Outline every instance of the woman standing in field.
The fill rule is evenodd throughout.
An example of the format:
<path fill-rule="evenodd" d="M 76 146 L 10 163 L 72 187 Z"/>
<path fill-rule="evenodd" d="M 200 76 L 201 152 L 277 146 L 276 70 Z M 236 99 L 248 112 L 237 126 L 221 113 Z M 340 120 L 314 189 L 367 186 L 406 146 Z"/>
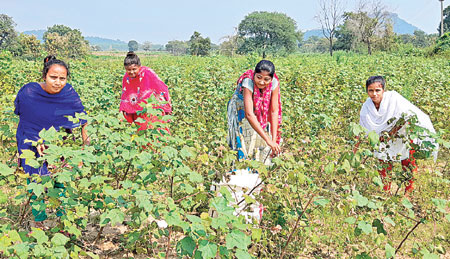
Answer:
<path fill-rule="evenodd" d="M 375 155 L 383 165 L 383 169 L 379 170 L 380 175 L 384 181 L 384 190 L 390 191 L 391 184 L 390 175 L 386 181 L 386 178 L 392 169 L 392 161 L 401 161 L 403 171 L 406 172 L 406 181 L 405 195 L 413 190 L 414 175 L 417 171 L 417 167 L 414 155 L 416 151 L 412 146 L 420 147 L 421 150 L 431 151 L 435 145 L 433 140 L 427 137 L 429 132 L 435 133 L 430 117 L 395 91 L 385 91 L 385 79 L 380 76 L 372 76 L 366 82 L 366 91 L 369 96 L 363 105 L 360 114 L 360 124 L 369 131 L 375 131 L 380 137 L 380 142 L 379 150 L 375 151 Z M 416 125 L 425 130 L 422 135 L 422 140 L 418 139 L 411 140 L 410 135 L 412 128 L 411 122 L 414 116 L 418 116 Z M 435 158 L 437 154 L 435 151 Z"/>
<path fill-rule="evenodd" d="M 141 65 L 140 59 L 134 52 L 130 51 L 124 59 L 124 65 L 126 72 L 123 78 L 122 87 L 123 85 L 120 107 L 119 109 L 130 124 L 134 122 L 140 126 L 138 130 L 144 130 L 150 128 L 149 122 L 156 122 L 156 121 L 165 123 L 166 121 L 159 120 L 157 116 L 146 114 L 137 114 L 137 112 L 143 110 L 141 103 L 146 103 L 148 98 L 150 98 L 153 94 L 160 102 L 167 102 L 153 108 L 160 109 L 163 115 L 171 114 L 172 110 L 168 88 L 162 80 L 158 77 L 154 71 L 147 67 Z M 145 120 L 145 123 L 135 122 L 137 118 L 141 118 Z M 168 128 L 164 129 L 169 132 Z"/>
<path fill-rule="evenodd" d="M 238 79 L 236 90 L 228 104 L 228 140 L 230 147 L 238 152 L 238 159 L 254 159 L 267 164 L 271 164 L 271 157 L 279 155 L 281 151 L 280 146 L 281 135 L 280 128 L 282 116 L 280 92 L 279 80 L 275 72 L 275 67 L 273 63 L 267 60 L 262 60 L 256 65 L 255 70 L 248 70 Z"/>
<path fill-rule="evenodd" d="M 39 131 L 53 127 L 58 130 L 63 129 L 68 132 L 71 132 L 73 128 L 82 126 L 81 134 L 84 143 L 88 143 L 88 137 L 86 131 L 86 121 L 82 120 L 76 123 L 70 121 L 66 116 L 75 116 L 76 113 L 84 113 L 84 108 L 79 96 L 73 87 L 66 81 L 70 75 L 69 68 L 65 62 L 57 59 L 53 56 L 47 56 L 44 60 L 44 65 L 42 73 L 43 82 L 32 82 L 25 85 L 19 90 L 15 100 L 15 114 L 19 116 L 19 122 L 16 134 L 17 145 L 19 154 L 22 154 L 24 150 L 30 150 L 34 152 L 36 157 L 43 156 L 46 148 L 44 144 L 40 144 L 35 147 L 28 140 L 36 142 L 40 140 Z M 25 159 L 20 159 L 19 164 L 25 172 L 31 175 L 36 174 L 43 176 L 50 175 L 47 162 L 38 168 L 34 168 L 26 163 Z M 45 211 L 37 211 L 33 209 L 33 214 L 37 222 L 42 221 L 46 219 Z"/>

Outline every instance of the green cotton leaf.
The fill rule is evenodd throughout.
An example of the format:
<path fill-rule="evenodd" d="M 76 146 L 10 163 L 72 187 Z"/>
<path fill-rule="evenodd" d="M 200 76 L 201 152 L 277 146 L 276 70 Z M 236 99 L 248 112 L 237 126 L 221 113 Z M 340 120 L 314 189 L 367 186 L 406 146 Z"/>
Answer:
<path fill-rule="evenodd" d="M 344 222 L 350 224 L 351 224 L 351 225 L 356 223 L 356 219 L 353 217 L 349 217 L 345 219 Z"/>
<path fill-rule="evenodd" d="M 189 256 L 193 256 L 193 253 L 196 247 L 196 243 L 195 242 L 191 237 L 187 236 L 186 237 L 179 241 L 179 243 L 183 251 L 185 251 Z"/>
<path fill-rule="evenodd" d="M 345 159 L 340 167 L 340 169 L 346 172 L 346 173 L 350 173 L 351 171 L 351 167 L 350 162 L 346 159 Z"/>
<path fill-rule="evenodd" d="M 167 146 L 166 146 L 162 148 L 161 151 L 162 154 L 167 156 L 170 159 L 172 159 L 176 157 L 178 153 L 178 152 L 175 148 Z"/>
<path fill-rule="evenodd" d="M 140 208 L 144 208 L 145 211 L 149 212 L 153 209 L 153 205 L 151 202 L 151 196 L 148 192 L 143 190 L 138 190 L 134 195 L 136 198 L 136 205 Z"/>
<path fill-rule="evenodd" d="M 450 223 L 450 214 L 448 214 L 447 213 L 446 218 Z"/>
<path fill-rule="evenodd" d="M 377 145 L 379 142 L 379 138 L 380 138 L 378 134 L 374 131 L 370 131 L 372 132 L 369 132 L 368 136 L 370 144 L 373 146 Z"/>
<path fill-rule="evenodd" d="M 182 148 L 180 152 L 180 156 L 184 159 L 188 158 L 193 156 L 193 155 L 189 148 L 185 146 L 185 147 Z"/>
<path fill-rule="evenodd" d="M 53 126 L 48 129 L 49 130 L 44 129 L 39 132 L 39 137 L 45 140 L 49 140 L 48 141 L 52 140 L 56 138 L 57 131 Z"/>
<path fill-rule="evenodd" d="M 258 228 L 252 228 L 252 234 L 251 239 L 256 242 L 259 242 L 262 236 L 262 229 Z"/>
<path fill-rule="evenodd" d="M 40 243 L 33 248 L 33 255 L 38 258 L 44 258 L 49 257 L 52 255 L 48 253 L 50 252 L 50 251 L 42 245 Z"/>
<path fill-rule="evenodd" d="M 64 246 L 70 239 L 64 235 L 60 233 L 56 233 L 51 240 L 51 243 L 55 246 Z"/>
<path fill-rule="evenodd" d="M 201 240 L 199 246 L 198 250 L 202 253 L 202 258 L 206 259 L 213 258 L 216 256 L 217 250 L 217 245 L 206 240 Z"/>
<path fill-rule="evenodd" d="M 354 136 L 358 136 L 365 131 L 363 127 L 359 124 L 352 122 L 350 126 L 351 128 L 351 132 L 352 132 Z"/>
<path fill-rule="evenodd" d="M 232 215 L 234 211 L 234 208 L 229 206 L 225 198 L 221 197 L 217 197 L 213 199 L 210 206 L 216 209 L 218 213 L 222 213 L 228 215 Z"/>
<path fill-rule="evenodd" d="M 222 217 L 224 216 L 220 216 L 216 218 L 212 218 L 211 225 L 213 228 L 217 229 L 221 228 L 224 229 L 228 229 L 227 220 Z"/>
<path fill-rule="evenodd" d="M 37 197 L 39 197 L 45 190 L 45 189 L 44 185 L 37 183 L 33 182 L 29 184 L 28 183 L 27 190 L 32 190 Z"/>
<path fill-rule="evenodd" d="M 12 175 L 13 174 L 15 170 L 11 168 L 10 169 L 7 165 L 3 164 L 0 164 L 0 174 L 4 176 Z"/>
<path fill-rule="evenodd" d="M 395 256 L 395 250 L 390 244 L 386 244 L 385 247 L 385 254 L 386 258 L 391 258 Z"/>
<path fill-rule="evenodd" d="M 376 210 L 374 209 L 378 209 L 378 207 L 375 202 L 371 201 L 369 201 L 367 205 L 368 208 Z"/>
<path fill-rule="evenodd" d="M 35 228 L 33 227 L 32 229 L 31 236 L 35 238 L 38 244 L 42 244 L 48 242 L 48 238 L 43 230 L 39 229 L 40 228 Z"/>
<path fill-rule="evenodd" d="M 21 150 L 22 152 L 21 156 L 19 157 L 25 159 L 25 163 L 30 166 L 34 168 L 38 168 L 40 165 L 38 161 L 36 160 L 36 156 L 34 152 L 28 149 Z"/>
<path fill-rule="evenodd" d="M 192 171 L 190 171 L 189 174 L 189 179 L 190 181 L 199 183 L 203 182 L 203 178 L 202 175 L 196 172 Z"/>
<path fill-rule="evenodd" d="M 233 230 L 231 233 L 227 234 L 226 239 L 226 245 L 227 249 L 231 250 L 232 249 L 235 247 L 246 250 L 248 245 L 250 245 L 251 241 L 250 237 L 246 235 L 242 232 L 238 230 Z"/>
<path fill-rule="evenodd" d="M 202 223 L 202 219 L 200 217 L 193 215 L 186 215 L 186 218 L 192 222 L 193 223 Z"/>
<path fill-rule="evenodd" d="M 372 233 L 372 225 L 364 221 L 359 221 L 358 224 L 358 228 L 361 229 L 362 232 L 366 234 Z"/>
<path fill-rule="evenodd" d="M 125 216 L 124 214 L 121 210 L 117 209 L 113 209 L 108 212 L 107 217 L 108 218 L 111 220 L 111 225 L 114 226 L 118 223 L 122 223 L 124 220 Z"/>
<path fill-rule="evenodd" d="M 436 207 L 437 211 L 444 213 L 446 213 L 446 208 L 448 201 L 444 199 L 437 199 L 433 198 L 431 199 L 433 203 Z"/>
<path fill-rule="evenodd" d="M 315 205 L 319 205 L 323 207 L 327 206 L 325 205 L 327 204 L 331 201 L 330 200 L 323 198 L 316 200 L 314 202 Z"/>
<path fill-rule="evenodd" d="M 20 244 L 16 244 L 12 247 L 11 247 L 20 258 L 29 258 L 29 252 L 28 252 L 30 247 L 29 246 L 27 243 L 18 243 Z"/>
<path fill-rule="evenodd" d="M 367 204 L 368 206 L 369 199 L 361 195 L 358 191 L 354 191 L 353 193 L 353 197 L 357 202 L 357 206 L 362 207 L 366 206 Z"/>
<path fill-rule="evenodd" d="M 220 245 L 219 250 L 220 255 L 221 255 L 226 258 L 229 258 L 229 251 L 226 247 L 222 246 L 221 247 Z"/>
<path fill-rule="evenodd" d="M 382 180 L 380 176 L 375 176 L 372 178 L 372 182 L 378 186 L 383 186 Z"/>
<path fill-rule="evenodd" d="M 20 154 L 20 158 L 27 159 L 35 159 L 36 157 L 35 158 L 35 153 L 32 151 L 28 149 L 24 149 L 20 151 L 22 151 L 22 154 Z"/>
<path fill-rule="evenodd" d="M 181 225 L 183 221 L 181 220 L 180 215 L 176 212 L 170 212 L 165 218 L 166 221 L 169 226 L 179 226 Z"/>
<path fill-rule="evenodd" d="M 422 259 L 440 259 L 440 256 L 436 254 L 432 253 L 427 253 L 423 255 Z"/>
<path fill-rule="evenodd" d="M 333 173 L 334 169 L 334 162 L 329 163 L 324 169 L 324 171 L 326 174 L 330 174 Z"/>
<path fill-rule="evenodd" d="M 365 252 L 364 252 L 360 254 L 355 257 L 355 259 L 372 259 L 372 257 L 371 257 Z"/>
<path fill-rule="evenodd" d="M 372 223 L 372 226 L 377 228 L 377 234 L 379 234 L 384 233 L 382 234 L 387 235 L 387 232 L 385 231 L 383 223 L 378 219 L 374 219 Z"/>
<path fill-rule="evenodd" d="M 413 206 L 409 200 L 405 198 L 402 200 L 402 204 L 408 209 L 411 209 Z"/>
<path fill-rule="evenodd" d="M 385 217 L 384 220 L 385 222 L 393 226 L 395 226 L 396 225 L 394 221 L 389 217 Z"/>
<path fill-rule="evenodd" d="M 87 255 L 94 259 L 98 259 L 101 258 L 97 255 L 91 252 L 86 252 Z"/>
<path fill-rule="evenodd" d="M 252 258 L 250 254 L 245 250 L 238 249 L 235 254 L 237 258 L 238 259 L 250 259 Z"/>

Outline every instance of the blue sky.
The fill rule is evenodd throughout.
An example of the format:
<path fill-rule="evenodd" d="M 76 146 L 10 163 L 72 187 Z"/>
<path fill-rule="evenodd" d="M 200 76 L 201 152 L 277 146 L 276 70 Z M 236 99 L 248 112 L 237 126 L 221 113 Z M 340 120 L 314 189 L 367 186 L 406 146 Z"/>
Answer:
<path fill-rule="evenodd" d="M 191 0 L 187 1 L 161 0 L 157 1 L 147 0 L 122 1 L 112 0 L 86 0 L 64 1 L 36 0 L 0 0 L 0 13 L 10 15 L 17 24 L 16 31 L 22 31 L 40 29 L 44 29 L 55 24 L 63 24 L 81 30 L 84 36 L 96 36 L 127 41 L 134 39 L 139 42 L 148 41 L 155 43 L 165 43 L 171 40 L 188 40 L 194 31 L 198 31 L 204 36 L 210 37 L 214 43 L 218 43 L 223 36 L 232 34 L 239 23 L 248 13 L 255 11 L 275 11 L 285 13 L 296 21 L 299 29 L 303 31 L 321 27 L 314 18 L 318 11 L 317 1 L 305 0 L 237 0 L 216 1 L 212 0 Z M 423 30 L 428 33 L 435 33 L 440 20 L 440 2 L 436 0 L 380 0 L 389 11 L 398 13 L 401 18 Z M 347 0 L 347 10 L 353 10 L 357 0 Z M 444 8 L 450 4 L 450 0 L 444 0 Z"/>

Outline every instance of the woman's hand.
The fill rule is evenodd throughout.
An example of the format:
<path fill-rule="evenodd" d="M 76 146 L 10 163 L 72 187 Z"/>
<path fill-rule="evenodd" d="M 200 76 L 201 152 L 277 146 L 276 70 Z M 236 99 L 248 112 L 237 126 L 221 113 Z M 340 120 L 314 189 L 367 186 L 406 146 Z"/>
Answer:
<path fill-rule="evenodd" d="M 43 152 L 45 151 L 47 147 L 43 144 L 39 144 L 36 146 L 38 154 L 41 156 L 42 156 L 46 153 Z"/>
<path fill-rule="evenodd" d="M 281 149 L 279 145 L 274 141 L 273 140 L 269 140 L 267 143 L 267 145 L 271 148 L 272 152 L 272 155 L 275 156 L 279 155 L 281 153 Z"/>

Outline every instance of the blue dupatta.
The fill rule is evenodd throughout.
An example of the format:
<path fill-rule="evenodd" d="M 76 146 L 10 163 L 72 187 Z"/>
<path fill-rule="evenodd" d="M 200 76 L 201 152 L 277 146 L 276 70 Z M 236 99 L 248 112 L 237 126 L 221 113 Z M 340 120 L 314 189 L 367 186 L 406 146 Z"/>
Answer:
<path fill-rule="evenodd" d="M 36 148 L 29 143 L 25 143 L 25 140 L 39 141 L 39 132 L 43 129 L 48 129 L 52 126 L 58 130 L 62 128 L 69 129 L 73 129 L 87 122 L 81 119 L 79 123 L 74 123 L 68 120 L 67 115 L 75 116 L 75 113 L 80 113 L 84 112 L 84 107 L 79 96 L 73 87 L 68 82 L 58 94 L 49 94 L 43 90 L 39 83 L 33 82 L 25 85 L 19 90 L 15 100 L 15 113 L 20 119 L 16 134 L 17 145 L 19 154 L 22 154 L 22 150 L 28 149 L 33 151 L 38 158 L 39 156 Z M 25 163 L 25 159 L 21 159 L 20 163 L 26 173 L 32 174 L 49 175 L 46 163 L 40 168 L 33 168 Z"/>

